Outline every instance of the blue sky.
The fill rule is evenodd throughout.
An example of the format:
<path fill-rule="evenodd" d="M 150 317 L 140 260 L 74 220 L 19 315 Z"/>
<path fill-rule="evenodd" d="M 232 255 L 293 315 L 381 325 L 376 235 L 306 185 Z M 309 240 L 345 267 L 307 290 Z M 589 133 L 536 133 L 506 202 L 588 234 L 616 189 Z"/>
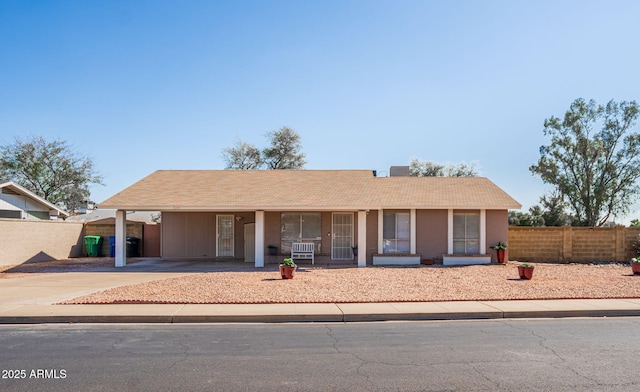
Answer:
<path fill-rule="evenodd" d="M 0 1 L 0 144 L 11 143 L 16 136 L 34 135 L 65 139 L 94 161 L 106 185 L 92 187 L 92 198 L 99 203 L 157 169 L 224 169 L 221 151 L 239 139 L 263 148 L 267 144 L 266 133 L 286 125 L 301 134 L 308 169 L 374 169 L 385 175 L 391 165 L 407 165 L 412 157 L 444 163 L 477 162 L 481 172 L 523 204 L 525 210 L 551 189 L 527 170 L 539 158 L 539 147 L 546 142 L 542 132 L 545 117 L 562 116 L 576 97 L 602 102 L 640 99 L 640 1 L 218 1 Z"/>

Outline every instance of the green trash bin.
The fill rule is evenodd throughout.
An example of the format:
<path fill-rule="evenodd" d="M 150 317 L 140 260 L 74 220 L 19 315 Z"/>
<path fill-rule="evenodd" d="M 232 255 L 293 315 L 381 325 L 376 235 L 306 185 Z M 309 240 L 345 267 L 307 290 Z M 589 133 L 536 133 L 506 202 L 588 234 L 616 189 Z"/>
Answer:
<path fill-rule="evenodd" d="M 84 236 L 87 256 L 91 256 L 95 257 L 100 256 L 102 244 L 102 236 Z"/>

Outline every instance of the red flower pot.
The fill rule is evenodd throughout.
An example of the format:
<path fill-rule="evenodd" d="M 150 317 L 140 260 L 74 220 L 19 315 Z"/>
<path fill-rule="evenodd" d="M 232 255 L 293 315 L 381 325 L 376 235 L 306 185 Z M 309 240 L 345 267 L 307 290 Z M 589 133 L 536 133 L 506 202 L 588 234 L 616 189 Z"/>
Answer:
<path fill-rule="evenodd" d="M 636 262 L 632 262 L 631 265 L 632 270 L 633 274 L 635 274 L 640 275 L 640 263 Z"/>
<path fill-rule="evenodd" d="M 288 266 L 280 265 L 279 267 L 282 279 L 293 279 L 295 270 L 297 268 L 294 266 Z"/>
<path fill-rule="evenodd" d="M 498 263 L 503 264 L 505 263 L 505 250 L 503 249 L 497 249 L 496 251 L 497 253 L 497 257 Z"/>
<path fill-rule="evenodd" d="M 519 276 L 522 279 L 531 280 L 532 278 L 534 267 L 532 266 L 527 267 L 525 266 L 518 266 L 518 270 Z"/>

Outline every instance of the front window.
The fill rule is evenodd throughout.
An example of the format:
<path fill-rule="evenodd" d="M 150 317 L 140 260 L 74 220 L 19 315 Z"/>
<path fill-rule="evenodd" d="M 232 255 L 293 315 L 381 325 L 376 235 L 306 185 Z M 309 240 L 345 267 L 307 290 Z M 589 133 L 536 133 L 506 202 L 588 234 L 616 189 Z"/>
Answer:
<path fill-rule="evenodd" d="M 454 212 L 453 217 L 453 252 L 456 254 L 480 254 L 480 212 Z"/>
<path fill-rule="evenodd" d="M 403 253 L 410 253 L 410 214 L 408 213 L 385 212 L 383 216 L 383 232 L 384 254 Z"/>
<path fill-rule="evenodd" d="M 319 254 L 322 236 L 321 231 L 321 213 L 281 213 L 281 249 L 284 254 L 289 253 L 293 242 L 310 242 L 315 244 L 315 251 Z"/>

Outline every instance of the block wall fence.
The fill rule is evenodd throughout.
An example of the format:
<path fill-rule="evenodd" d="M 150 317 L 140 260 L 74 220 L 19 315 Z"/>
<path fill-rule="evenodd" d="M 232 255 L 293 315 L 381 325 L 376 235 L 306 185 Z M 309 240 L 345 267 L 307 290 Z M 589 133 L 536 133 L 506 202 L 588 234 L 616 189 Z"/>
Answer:
<path fill-rule="evenodd" d="M 15 265 L 27 262 L 34 262 L 61 259 L 66 259 L 72 257 L 81 257 L 83 253 L 83 224 L 58 221 L 32 220 L 0 219 L 0 265 Z"/>
<path fill-rule="evenodd" d="M 99 235 L 103 237 L 101 256 L 109 256 L 110 252 L 108 237 L 115 234 L 115 224 L 87 224 L 71 222 L 40 220 L 25 220 L 0 218 L 0 266 L 16 265 L 28 262 L 46 261 L 82 257 L 86 254 L 84 235 Z M 160 257 L 160 225 L 144 225 L 140 223 L 133 224 L 127 224 L 127 236 L 140 238 L 139 253 L 146 257 Z"/>
<path fill-rule="evenodd" d="M 508 254 L 509 260 L 525 262 L 574 263 L 608 262 L 612 261 L 621 262 L 630 260 L 635 254 L 632 244 L 639 239 L 640 228 L 634 227 L 617 227 L 607 228 L 585 227 L 526 227 L 510 226 L 508 232 Z"/>

